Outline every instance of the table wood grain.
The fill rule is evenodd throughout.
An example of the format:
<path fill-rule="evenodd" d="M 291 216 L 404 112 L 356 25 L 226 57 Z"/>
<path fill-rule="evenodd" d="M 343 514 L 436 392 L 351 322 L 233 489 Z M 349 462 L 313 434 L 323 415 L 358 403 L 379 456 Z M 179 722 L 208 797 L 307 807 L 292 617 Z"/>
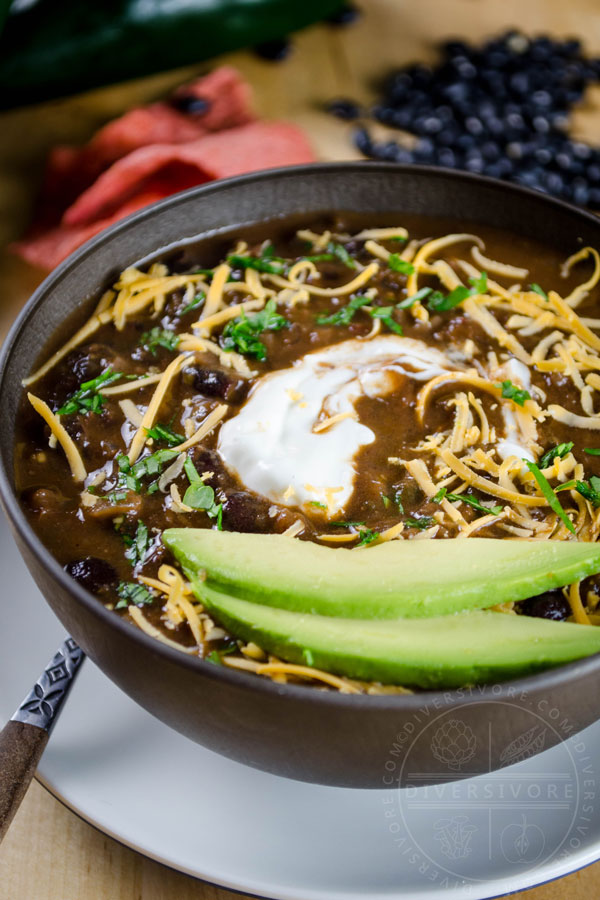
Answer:
<path fill-rule="evenodd" d="M 295 37 L 293 56 L 282 64 L 269 64 L 248 53 L 236 53 L 210 63 L 228 62 L 239 68 L 255 89 L 257 110 L 264 116 L 292 120 L 306 128 L 321 159 L 358 159 L 350 140 L 351 127 L 323 113 L 323 103 L 336 96 L 351 96 L 366 102 L 373 97 L 374 86 L 390 68 L 412 60 L 434 60 L 436 41 L 458 35 L 477 40 L 516 25 L 527 33 L 548 32 L 560 37 L 581 36 L 589 53 L 600 55 L 600 4 L 595 0 L 440 0 L 363 0 L 364 17 L 353 27 L 341 30 L 316 25 Z M 0 850 L 0 900 L 232 900 L 241 896 L 197 881 L 147 859 L 102 834 L 61 805 L 38 783 L 33 783 Z M 19 235 L 28 221 L 47 150 L 57 142 L 83 142 L 104 122 L 133 105 L 158 98 L 175 85 L 208 68 L 205 64 L 82 95 L 0 115 L 0 248 Z M 0 338 L 43 274 L 0 249 Z M 518 900 L 587 900 L 600 896 L 600 863 L 571 876 L 527 892 L 511 895 Z M 600 90 L 592 89 L 573 118 L 572 131 L 582 139 L 600 143 Z"/>

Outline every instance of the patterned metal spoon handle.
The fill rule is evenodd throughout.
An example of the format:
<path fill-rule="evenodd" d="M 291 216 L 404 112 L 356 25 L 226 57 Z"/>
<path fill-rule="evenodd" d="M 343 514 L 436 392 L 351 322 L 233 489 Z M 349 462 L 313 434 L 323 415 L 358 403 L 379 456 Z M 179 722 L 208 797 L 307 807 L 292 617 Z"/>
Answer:
<path fill-rule="evenodd" d="M 67 638 L 62 645 L 11 719 L 0 733 L 0 842 L 4 836 L 27 790 L 48 740 L 50 732 L 59 715 L 63 703 L 85 656 L 82 651 L 72 638 Z"/>

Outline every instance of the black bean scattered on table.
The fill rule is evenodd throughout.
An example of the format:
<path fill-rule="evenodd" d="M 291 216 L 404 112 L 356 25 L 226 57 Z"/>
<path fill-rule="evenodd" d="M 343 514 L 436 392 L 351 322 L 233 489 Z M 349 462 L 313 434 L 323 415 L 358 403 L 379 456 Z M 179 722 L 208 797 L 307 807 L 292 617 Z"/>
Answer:
<path fill-rule="evenodd" d="M 581 205 L 600 209 L 600 149 L 572 139 L 567 132 L 570 110 L 582 100 L 587 85 L 600 81 L 600 59 L 587 59 L 583 54 L 581 44 L 577 39 L 555 40 L 543 35 L 533 38 L 512 30 L 477 47 L 462 40 L 449 40 L 440 46 L 441 59 L 435 67 L 414 63 L 392 73 L 383 86 L 382 95 L 370 111 L 370 117 L 384 125 L 414 134 L 418 140 L 410 148 L 395 140 L 375 140 L 369 130 L 363 110 L 349 98 L 330 101 L 327 108 L 333 115 L 350 120 L 362 116 L 354 135 L 355 146 L 367 157 L 385 161 L 445 166 L 506 179 Z"/>

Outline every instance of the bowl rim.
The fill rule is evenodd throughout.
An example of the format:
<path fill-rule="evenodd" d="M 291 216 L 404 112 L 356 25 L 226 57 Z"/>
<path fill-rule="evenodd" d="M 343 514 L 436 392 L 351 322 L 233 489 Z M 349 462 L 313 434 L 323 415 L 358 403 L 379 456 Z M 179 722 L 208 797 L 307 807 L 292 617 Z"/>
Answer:
<path fill-rule="evenodd" d="M 144 649 L 162 656 L 170 663 L 238 688 L 293 700 L 349 709 L 366 708 L 373 711 L 410 712 L 443 702 L 445 709 L 490 701 L 501 702 L 519 695 L 533 697 L 537 691 L 551 692 L 554 687 L 585 678 L 600 667 L 600 653 L 530 675 L 495 683 L 447 689 L 423 690 L 414 693 L 370 695 L 319 690 L 313 685 L 280 683 L 184 653 L 157 640 L 104 607 L 92 593 L 86 590 L 68 575 L 38 537 L 28 522 L 15 493 L 4 459 L 0 453 L 0 501 L 12 526 L 29 550 L 64 590 L 96 618 L 140 645 Z M 20 336 L 34 312 L 44 303 L 48 288 L 57 284 L 74 268 L 79 266 L 102 245 L 166 209 L 237 186 L 279 179 L 297 178 L 318 173 L 325 177 L 334 172 L 346 171 L 350 175 L 358 176 L 367 171 L 406 176 L 413 174 L 434 179 L 461 181 L 476 188 L 480 186 L 505 194 L 532 200 L 551 211 L 559 209 L 583 219 L 600 229 L 598 217 L 569 203 L 524 186 L 477 174 L 440 167 L 360 160 L 307 164 L 269 169 L 219 180 L 188 189 L 152 204 L 124 218 L 84 243 L 46 276 L 27 301 L 12 324 L 0 350 L 0 391 L 3 385 L 4 376 Z M 157 256 L 158 250 L 138 259 Z M 163 250 L 177 245 L 176 241 L 166 245 Z M 230 231 L 235 225 L 222 230 Z"/>

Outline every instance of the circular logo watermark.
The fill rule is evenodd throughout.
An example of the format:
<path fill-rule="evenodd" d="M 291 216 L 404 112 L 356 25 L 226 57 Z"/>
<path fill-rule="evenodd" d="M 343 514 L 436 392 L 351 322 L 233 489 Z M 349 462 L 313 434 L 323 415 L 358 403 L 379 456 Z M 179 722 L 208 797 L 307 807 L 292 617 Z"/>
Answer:
<path fill-rule="evenodd" d="M 449 697 L 434 710 L 420 710 L 401 727 L 385 761 L 381 784 L 389 789 L 381 796 L 388 833 L 405 865 L 417 866 L 423 877 L 443 887 L 472 885 L 524 871 L 577 851 L 585 841 L 593 819 L 597 784 L 596 765 L 581 735 L 577 735 L 568 718 L 548 700 L 538 700 L 529 707 L 524 693 L 516 700 L 495 699 L 492 715 L 488 701 L 472 697 L 470 690 L 462 693 L 471 701 L 461 708 Z M 508 725 L 517 714 L 521 727 L 516 737 Z"/>

